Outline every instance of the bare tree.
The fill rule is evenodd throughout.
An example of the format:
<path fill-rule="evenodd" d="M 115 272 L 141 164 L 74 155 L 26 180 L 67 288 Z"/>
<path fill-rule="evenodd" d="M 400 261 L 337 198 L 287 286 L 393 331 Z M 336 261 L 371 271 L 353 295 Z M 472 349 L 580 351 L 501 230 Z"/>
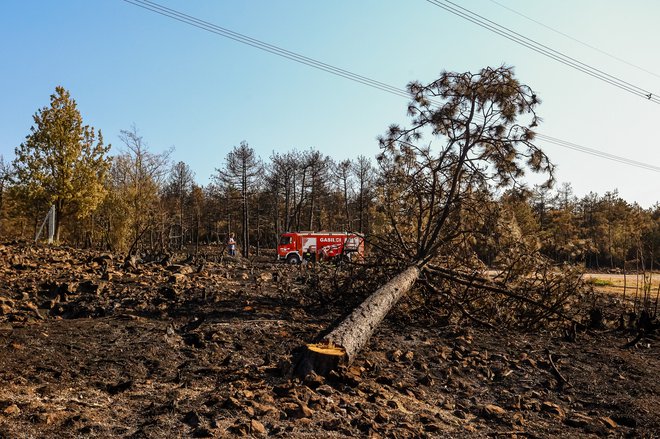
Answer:
<path fill-rule="evenodd" d="M 297 152 L 293 151 L 285 154 L 275 153 L 271 154 L 266 181 L 274 197 L 277 201 L 274 205 L 274 227 L 276 235 L 280 234 L 284 231 L 289 231 L 292 227 L 292 212 L 295 201 L 296 187 L 296 172 L 299 161 Z"/>
<path fill-rule="evenodd" d="M 305 155 L 306 168 L 309 170 L 309 201 L 308 230 L 314 230 L 314 225 L 315 213 L 317 219 L 316 223 L 320 229 L 322 226 L 320 215 L 321 206 L 319 202 L 326 188 L 328 165 L 330 160 L 328 156 L 323 156 L 318 150 L 309 150 Z"/>
<path fill-rule="evenodd" d="M 5 211 L 5 196 L 7 188 L 11 178 L 11 164 L 5 161 L 3 156 L 0 154 L 0 236 L 4 233 L 3 226 Z"/>
<path fill-rule="evenodd" d="M 241 196 L 240 204 L 241 208 L 242 236 L 242 253 L 245 258 L 249 255 L 250 196 L 257 188 L 258 178 L 262 173 L 262 164 L 260 160 L 256 155 L 254 149 L 251 148 L 246 141 L 242 141 L 238 147 L 234 147 L 227 155 L 224 169 L 216 169 L 217 172 L 216 179 L 226 186 L 232 186 L 239 189 Z"/>
<path fill-rule="evenodd" d="M 135 250 L 141 245 L 141 241 L 147 229 L 152 228 L 159 222 L 161 226 L 160 234 L 162 238 L 164 233 L 162 221 L 158 221 L 157 214 L 159 209 L 160 193 L 168 168 L 171 149 L 158 153 L 152 153 L 134 125 L 130 130 L 122 130 L 119 136 L 125 147 L 118 156 L 113 157 L 110 182 L 111 193 L 104 209 L 105 222 L 110 234 L 114 236 L 114 247 L 123 248 L 127 246 L 127 236 L 121 229 L 126 228 L 130 236 L 130 246 Z"/>
<path fill-rule="evenodd" d="M 184 221 L 184 216 L 186 204 L 192 192 L 194 181 L 194 173 L 186 163 L 180 161 L 173 165 L 171 169 L 165 191 L 166 196 L 174 198 L 177 207 L 178 225 L 179 232 L 180 237 L 178 241 L 179 247 L 183 249 L 185 232 Z"/>
<path fill-rule="evenodd" d="M 353 172 L 357 181 L 357 198 L 358 220 L 358 232 L 365 233 L 368 231 L 367 222 L 367 217 L 372 200 L 374 196 L 374 190 L 373 185 L 375 178 L 375 169 L 368 158 L 361 155 L 357 159 L 353 164 Z"/>
<path fill-rule="evenodd" d="M 353 188 L 351 177 L 352 175 L 353 163 L 349 160 L 344 160 L 340 162 L 332 164 L 333 174 L 334 181 L 341 194 L 345 225 L 344 230 L 352 230 L 351 223 L 352 218 L 349 206 L 349 201 L 352 194 Z"/>

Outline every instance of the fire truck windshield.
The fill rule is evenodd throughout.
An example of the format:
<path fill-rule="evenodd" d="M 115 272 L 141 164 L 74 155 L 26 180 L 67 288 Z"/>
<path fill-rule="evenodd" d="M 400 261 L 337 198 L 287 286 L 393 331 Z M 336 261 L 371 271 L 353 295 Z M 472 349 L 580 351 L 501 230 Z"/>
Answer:
<path fill-rule="evenodd" d="M 280 245 L 287 245 L 291 243 L 291 237 L 287 236 L 282 236 L 280 240 Z"/>

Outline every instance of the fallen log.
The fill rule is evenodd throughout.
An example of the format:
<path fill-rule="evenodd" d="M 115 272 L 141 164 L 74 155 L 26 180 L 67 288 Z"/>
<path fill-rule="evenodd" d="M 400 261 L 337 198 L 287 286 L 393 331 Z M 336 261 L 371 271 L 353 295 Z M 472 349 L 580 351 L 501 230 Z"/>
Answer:
<path fill-rule="evenodd" d="M 407 268 L 397 275 L 371 295 L 319 343 L 308 344 L 297 362 L 294 372 L 296 375 L 304 377 L 313 372 L 319 375 L 324 375 L 344 364 L 350 364 L 358 353 L 367 343 L 377 327 L 400 298 L 409 291 L 420 275 L 420 268 L 414 265 Z"/>

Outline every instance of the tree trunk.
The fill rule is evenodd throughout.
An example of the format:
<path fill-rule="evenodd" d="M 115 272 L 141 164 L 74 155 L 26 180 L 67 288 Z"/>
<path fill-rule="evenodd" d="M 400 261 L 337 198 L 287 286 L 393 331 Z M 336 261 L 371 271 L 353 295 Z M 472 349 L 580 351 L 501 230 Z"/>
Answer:
<path fill-rule="evenodd" d="M 54 239 L 55 243 L 60 243 L 61 221 L 63 213 L 63 204 L 61 200 L 56 201 L 54 228 Z"/>
<path fill-rule="evenodd" d="M 0 180 L 0 236 L 4 235 L 3 234 L 3 222 L 4 202 L 4 194 L 5 190 L 4 185 L 4 180 Z"/>
<path fill-rule="evenodd" d="M 310 202 L 309 223 L 308 230 L 313 231 L 314 229 L 313 225 L 314 213 L 316 197 L 315 182 L 313 178 L 312 181 L 310 196 Z"/>
<path fill-rule="evenodd" d="M 312 372 L 322 375 L 326 375 L 341 364 L 350 364 L 358 353 L 368 342 L 375 330 L 388 313 L 403 295 L 408 292 L 419 277 L 420 269 L 414 265 L 407 268 L 384 285 L 371 295 L 318 344 L 308 344 L 296 366 L 295 373 L 303 377 Z"/>

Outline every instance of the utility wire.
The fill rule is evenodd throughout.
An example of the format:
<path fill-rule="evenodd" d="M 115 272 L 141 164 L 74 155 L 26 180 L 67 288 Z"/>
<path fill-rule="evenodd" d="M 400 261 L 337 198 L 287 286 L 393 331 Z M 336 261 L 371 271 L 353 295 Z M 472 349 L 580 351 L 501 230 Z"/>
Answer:
<path fill-rule="evenodd" d="M 583 146 L 570 142 L 553 137 L 538 133 L 536 133 L 536 138 L 542 141 L 591 155 L 631 166 L 656 172 L 660 172 L 660 167 L 619 156 Z"/>
<path fill-rule="evenodd" d="M 405 98 L 410 100 L 410 94 L 405 90 L 322 62 L 255 39 L 244 35 L 163 6 L 148 0 L 122 0 L 125 2 L 192 26 L 288 59 L 350 80 L 365 85 Z M 537 133 L 537 138 L 546 142 L 585 153 L 621 163 L 653 171 L 660 172 L 660 167 L 653 166 L 622 157 L 617 156 Z"/>
<path fill-rule="evenodd" d="M 350 80 L 356 82 L 396 95 L 406 98 L 410 97 L 408 92 L 399 88 L 351 72 L 290 51 L 210 23 L 172 9 L 147 0 L 123 0 L 123 1 L 192 26 L 224 37 L 285 58 Z"/>
<path fill-rule="evenodd" d="M 513 13 L 545 28 L 568 39 L 611 58 L 636 69 L 649 74 L 658 78 L 660 78 L 660 74 L 658 74 L 645 68 L 640 66 L 590 44 L 552 27 L 547 25 L 542 22 L 522 13 L 495 0 L 489 0 L 493 3 Z"/>
<path fill-rule="evenodd" d="M 551 48 L 490 20 L 478 14 L 456 4 L 449 0 L 425 0 L 429 3 L 455 15 L 465 19 L 479 26 L 530 49 L 536 52 L 602 81 L 635 95 L 646 99 L 656 104 L 660 104 L 660 96 L 649 91 L 580 61 Z"/>

